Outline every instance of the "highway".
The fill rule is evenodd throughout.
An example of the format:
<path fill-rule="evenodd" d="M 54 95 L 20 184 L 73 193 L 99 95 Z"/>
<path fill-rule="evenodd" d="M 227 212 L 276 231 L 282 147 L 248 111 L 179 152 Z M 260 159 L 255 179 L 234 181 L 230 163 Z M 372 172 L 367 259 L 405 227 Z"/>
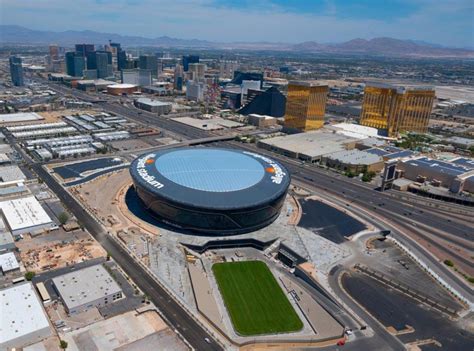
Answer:
<path fill-rule="evenodd" d="M 262 149 L 258 149 L 253 145 L 230 141 L 216 143 L 223 147 L 240 148 L 265 154 L 282 162 L 291 172 L 293 179 L 304 182 L 315 191 L 322 191 L 345 198 L 348 204 L 352 204 L 383 217 L 387 224 L 393 223 L 405 234 L 404 239 L 409 241 L 413 245 L 418 246 L 418 251 L 424 252 L 415 241 L 407 236 L 411 234 L 415 234 L 427 241 L 431 245 L 464 265 L 472 265 L 472 261 L 469 257 L 449 248 L 435 239 L 440 238 L 449 243 L 469 249 L 474 249 L 474 231 L 472 231 L 474 214 L 473 208 L 422 197 L 412 194 L 393 191 L 378 192 L 370 184 L 366 184 L 356 179 L 350 179 L 330 170 L 325 170 L 313 165 L 302 165 L 300 161 L 288 158 Z M 162 117 L 131 107 L 126 107 L 116 102 L 118 98 L 110 97 L 107 102 L 99 102 L 96 106 L 146 125 L 157 127 L 181 136 L 184 139 L 200 139 L 210 137 L 211 133 Z M 431 255 L 425 255 L 443 276 L 467 296 L 472 295 L 473 290 L 463 279 L 456 275 Z M 51 88 L 60 88 L 56 91 L 70 94 L 79 98 L 90 98 L 87 93 L 55 85 Z"/>
<path fill-rule="evenodd" d="M 11 145 L 22 155 L 24 159 L 41 180 L 43 180 L 48 186 L 58 197 L 66 207 L 100 244 L 133 280 L 138 286 L 149 298 L 163 315 L 172 327 L 178 332 L 197 350 L 223 350 L 223 348 L 215 341 L 213 337 L 206 332 L 160 285 L 151 278 L 146 270 L 131 257 L 129 253 L 105 232 L 102 226 L 93 216 L 88 213 L 76 199 L 59 184 L 53 176 L 38 163 L 32 161 L 23 151 L 19 146 L 10 139 Z M 204 338 L 209 338 L 209 344 Z"/>

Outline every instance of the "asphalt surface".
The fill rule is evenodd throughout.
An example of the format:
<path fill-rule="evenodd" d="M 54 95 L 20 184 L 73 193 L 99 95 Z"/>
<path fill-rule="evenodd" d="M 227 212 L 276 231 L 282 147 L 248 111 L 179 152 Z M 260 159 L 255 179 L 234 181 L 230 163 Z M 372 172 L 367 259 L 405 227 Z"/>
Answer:
<path fill-rule="evenodd" d="M 22 155 L 24 159 L 32 169 L 48 186 L 57 196 L 67 208 L 88 231 L 102 246 L 107 252 L 124 271 L 128 275 L 132 278 L 137 285 L 149 298 L 163 315 L 171 326 L 178 332 L 197 350 L 223 350 L 223 348 L 215 341 L 213 337 L 204 330 L 160 285 L 151 278 L 146 270 L 141 266 L 113 239 L 104 231 L 100 223 L 85 210 L 77 200 L 58 183 L 55 178 L 38 163 L 33 162 L 13 140 L 9 139 L 13 147 Z M 205 339 L 209 339 L 208 343 Z"/>
<path fill-rule="evenodd" d="M 350 179 L 334 172 L 309 165 L 303 165 L 298 161 L 257 148 L 253 145 L 230 141 L 218 142 L 219 146 L 245 149 L 265 154 L 282 162 L 292 174 L 292 178 L 304 184 L 309 189 L 339 198 L 347 207 L 358 206 L 357 212 L 370 222 L 382 228 L 390 229 L 395 237 L 420 256 L 447 282 L 467 297 L 473 297 L 473 290 L 459 276 L 455 275 L 437 259 L 426 251 L 408 235 L 412 233 L 423 238 L 433 246 L 443 251 L 447 249 L 432 238 L 439 237 L 446 241 L 469 248 L 474 241 L 474 233 L 471 229 L 474 225 L 474 209 L 463 206 L 422 197 L 411 194 L 392 191 L 381 192 L 375 191 L 371 185 L 363 183 L 356 179 Z M 126 117 L 146 125 L 157 127 L 178 135 L 184 139 L 196 139 L 207 138 L 213 134 L 189 126 L 130 107 L 123 106 L 115 102 L 116 98 L 107 98 L 97 102 L 97 107 Z M 351 349 L 373 349 L 373 345 L 385 345 L 395 350 L 400 349 L 400 342 L 388 333 L 374 320 L 356 305 L 352 301 L 340 288 L 333 274 L 330 278 L 331 286 L 342 299 L 367 321 L 376 333 L 375 338 L 366 339 L 362 338 L 346 345 Z M 95 100 L 85 93 L 59 86 L 56 90 L 86 100 Z M 139 282 L 143 276 L 139 266 L 129 272 L 119 261 L 119 263 L 141 287 L 142 283 L 146 287 L 149 282 Z M 472 260 L 452 251 L 448 252 L 457 260 L 466 264 L 472 264 Z M 188 340 L 194 345 L 193 341 L 199 341 L 199 337 L 193 333 L 189 338 L 183 333 Z M 120 247 L 116 247 L 116 256 L 126 255 Z M 123 261 L 126 267 L 133 262 Z M 206 343 L 203 349 L 210 349 Z M 361 214 L 359 208 L 366 212 Z M 169 314 L 174 312 L 167 311 L 165 315 Z"/>

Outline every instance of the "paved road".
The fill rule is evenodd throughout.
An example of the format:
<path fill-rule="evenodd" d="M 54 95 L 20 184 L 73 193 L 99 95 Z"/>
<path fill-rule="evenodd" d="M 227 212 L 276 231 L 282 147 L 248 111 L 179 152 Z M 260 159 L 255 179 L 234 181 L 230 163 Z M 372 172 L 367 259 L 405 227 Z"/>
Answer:
<path fill-rule="evenodd" d="M 163 288 L 150 277 L 147 271 L 141 266 L 113 239 L 106 233 L 100 223 L 85 210 L 78 201 L 63 188 L 50 173 L 43 168 L 41 164 L 33 162 L 24 152 L 21 148 L 10 139 L 11 145 L 22 155 L 24 159 L 33 170 L 49 187 L 58 197 L 67 208 L 112 257 L 134 281 L 156 306 L 159 310 L 166 318 L 172 327 L 176 330 L 197 350 L 223 350 L 223 348 L 215 341 L 213 337 L 206 332 Z M 210 343 L 205 342 L 205 338 L 209 339 Z"/>

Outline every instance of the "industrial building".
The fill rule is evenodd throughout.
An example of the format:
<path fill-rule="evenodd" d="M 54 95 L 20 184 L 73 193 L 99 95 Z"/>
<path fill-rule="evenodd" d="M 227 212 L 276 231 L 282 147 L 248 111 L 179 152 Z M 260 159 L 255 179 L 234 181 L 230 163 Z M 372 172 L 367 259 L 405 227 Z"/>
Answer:
<path fill-rule="evenodd" d="M 20 268 L 20 266 L 13 252 L 8 252 L 6 253 L 0 254 L 0 271 L 3 275 L 4 274 L 14 271 L 18 271 Z"/>
<path fill-rule="evenodd" d="M 46 230 L 56 229 L 57 226 L 51 219 L 34 196 L 27 197 L 9 200 L 0 202 L 0 211 L 13 236 L 18 236 L 25 233 L 35 233 Z"/>
<path fill-rule="evenodd" d="M 377 83 L 368 83 L 365 88 L 364 93 L 364 97 L 360 120 L 361 125 L 377 128 L 385 132 L 387 136 L 396 137 L 399 133 L 408 132 L 416 132 L 423 133 L 427 132 L 429 119 L 431 114 L 435 97 L 435 90 L 430 87 L 411 87 L 407 88 Z"/>
<path fill-rule="evenodd" d="M 121 288 L 102 265 L 98 264 L 90 267 L 84 268 L 53 278 L 54 287 L 61 299 L 68 313 L 73 314 L 83 312 L 95 307 L 99 308 L 122 298 L 123 294 Z"/>
<path fill-rule="evenodd" d="M 218 235 L 242 233 L 253 231 L 268 225 L 277 218 L 283 205 L 290 182 L 290 175 L 282 165 L 271 159 L 255 153 L 213 148 L 185 148 L 163 150 L 146 154 L 138 158 L 131 164 L 130 171 L 136 192 L 144 207 L 159 220 L 182 230 Z"/>
<path fill-rule="evenodd" d="M 107 141 L 111 141 L 122 140 L 130 138 L 130 133 L 127 131 L 114 131 L 112 132 L 107 132 L 97 133 L 93 134 L 93 137 L 98 140 L 105 142 Z"/>
<path fill-rule="evenodd" d="M 288 87 L 288 93 L 286 105 L 285 120 L 285 127 L 290 130 L 307 131 L 315 130 L 321 128 L 324 124 L 324 120 L 328 91 L 329 90 L 328 85 L 323 85 L 318 83 L 306 81 L 290 81 Z"/>
<path fill-rule="evenodd" d="M 355 149 L 350 150 L 343 150 L 331 153 L 327 155 L 323 156 L 322 163 L 331 168 L 334 168 L 346 172 L 350 172 L 356 174 L 367 172 L 380 172 L 384 167 L 384 162 L 382 157 L 368 152 Z"/>
<path fill-rule="evenodd" d="M 397 168 L 402 170 L 404 178 L 419 182 L 429 181 L 433 183 L 449 189 L 454 193 L 458 193 L 462 191 L 474 192 L 474 170 L 468 168 L 458 164 L 432 159 L 425 157 L 419 157 L 419 158 L 404 160 L 398 163 Z"/>
<path fill-rule="evenodd" d="M 43 117 L 37 113 L 33 112 L 19 112 L 21 113 L 4 114 L 0 114 L 0 124 L 2 125 L 6 125 L 19 123 L 35 121 L 44 119 L 44 117 Z"/>
<path fill-rule="evenodd" d="M 45 311 L 31 283 L 25 283 L 0 290 L 0 309 L 1 313 L 0 336 L 0 349 L 4 350 L 8 349 L 24 347 L 31 344 L 36 343 L 50 336 L 51 334 L 51 328 Z"/>
<path fill-rule="evenodd" d="M 0 220 L 0 252 L 4 252 L 9 250 L 13 250 L 16 248 L 15 243 L 13 237 L 9 231 L 5 228 L 5 225 L 1 219 Z"/>
<path fill-rule="evenodd" d="M 172 103 L 166 102 L 162 102 L 157 100 L 153 100 L 148 98 L 139 98 L 134 101 L 134 103 L 136 107 L 149 112 L 155 113 L 158 115 L 167 114 L 171 112 L 172 108 Z"/>
<path fill-rule="evenodd" d="M 16 185 L 16 184 L 24 182 L 26 179 L 26 177 L 19 167 L 15 165 L 9 165 L 7 166 L 1 166 L 0 169 L 0 187 L 4 187 L 10 185 Z"/>
<path fill-rule="evenodd" d="M 356 144 L 360 139 L 348 137 L 342 134 L 338 134 L 332 131 L 323 129 L 314 131 L 283 136 L 260 140 L 257 142 L 257 146 L 263 149 L 269 150 L 289 157 L 302 160 L 306 162 L 315 163 L 320 162 L 323 156 L 336 152 L 344 150 L 349 150 L 354 149 Z"/>
<path fill-rule="evenodd" d="M 14 137 L 18 139 L 38 138 L 43 137 L 51 137 L 77 133 L 77 129 L 71 126 L 64 122 L 56 122 L 54 123 L 49 123 L 28 125 L 9 127 L 6 128 L 9 133 Z"/>

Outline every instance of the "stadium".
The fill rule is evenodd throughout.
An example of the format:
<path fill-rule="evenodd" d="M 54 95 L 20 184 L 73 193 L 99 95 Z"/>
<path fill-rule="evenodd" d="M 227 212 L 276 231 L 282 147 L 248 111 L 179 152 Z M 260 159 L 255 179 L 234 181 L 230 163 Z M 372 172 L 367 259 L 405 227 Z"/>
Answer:
<path fill-rule="evenodd" d="M 282 165 L 267 157 L 252 152 L 213 148 L 181 148 L 155 151 L 141 156 L 132 162 L 130 170 L 136 192 L 144 207 L 163 223 L 188 231 L 209 235 L 220 235 L 239 234 L 253 231 L 272 223 L 278 216 L 283 205 L 290 182 L 289 173 Z"/>

